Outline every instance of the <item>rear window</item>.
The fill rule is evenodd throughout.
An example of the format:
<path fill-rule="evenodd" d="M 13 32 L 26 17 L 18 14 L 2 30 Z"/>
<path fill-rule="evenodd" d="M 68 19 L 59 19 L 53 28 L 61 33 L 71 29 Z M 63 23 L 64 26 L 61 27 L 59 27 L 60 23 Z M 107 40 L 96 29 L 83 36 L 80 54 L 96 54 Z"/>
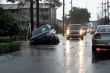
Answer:
<path fill-rule="evenodd" d="M 98 32 L 110 32 L 110 27 L 108 26 L 102 26 L 104 27 L 99 27 L 97 31 Z"/>

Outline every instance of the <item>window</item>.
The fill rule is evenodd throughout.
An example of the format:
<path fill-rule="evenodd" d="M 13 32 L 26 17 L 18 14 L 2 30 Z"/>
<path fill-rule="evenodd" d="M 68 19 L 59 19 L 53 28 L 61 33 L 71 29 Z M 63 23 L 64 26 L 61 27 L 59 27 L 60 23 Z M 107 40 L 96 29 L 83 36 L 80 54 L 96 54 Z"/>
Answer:
<path fill-rule="evenodd" d="M 48 20 L 49 16 L 47 15 L 43 16 L 44 21 L 45 20 Z"/>
<path fill-rule="evenodd" d="M 106 26 L 107 27 L 100 27 L 98 28 L 98 32 L 110 32 L 110 27 Z"/>

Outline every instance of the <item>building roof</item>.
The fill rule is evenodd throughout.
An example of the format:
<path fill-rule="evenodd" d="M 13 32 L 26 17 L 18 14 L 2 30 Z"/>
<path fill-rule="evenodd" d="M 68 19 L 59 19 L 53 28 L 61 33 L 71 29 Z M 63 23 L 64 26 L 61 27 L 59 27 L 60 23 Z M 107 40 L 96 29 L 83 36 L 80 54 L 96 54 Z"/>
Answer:
<path fill-rule="evenodd" d="M 47 3 L 39 3 L 39 8 L 50 8 L 49 4 Z M 30 2 L 27 2 L 24 6 L 20 7 L 23 8 L 30 8 Z M 36 8 L 36 4 L 34 2 L 33 7 L 34 8 Z"/>
<path fill-rule="evenodd" d="M 18 4 L 0 4 L 0 8 L 1 6 L 2 8 L 7 10 L 10 9 L 19 9 L 19 8 Z M 41 8 L 50 8 L 49 3 L 40 3 L 39 6 Z M 28 2 L 23 6 L 20 7 L 22 8 L 30 8 L 30 2 Z M 34 2 L 33 7 L 34 8 L 36 8 L 36 4 Z"/>
<path fill-rule="evenodd" d="M 0 8 L 1 6 L 2 8 L 7 10 L 8 9 L 18 9 L 18 5 L 16 4 L 0 4 Z"/>
<path fill-rule="evenodd" d="M 26 22 L 30 20 L 31 19 L 24 16 L 16 14 L 13 14 L 16 19 L 22 22 Z"/>

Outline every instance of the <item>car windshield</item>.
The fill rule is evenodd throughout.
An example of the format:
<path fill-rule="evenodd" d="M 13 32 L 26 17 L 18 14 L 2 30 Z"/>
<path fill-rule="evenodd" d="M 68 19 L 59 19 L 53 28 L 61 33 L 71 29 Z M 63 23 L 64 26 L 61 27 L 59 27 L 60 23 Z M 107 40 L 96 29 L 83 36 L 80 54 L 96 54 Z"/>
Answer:
<path fill-rule="evenodd" d="M 70 28 L 72 30 L 79 30 L 80 29 L 80 25 L 71 25 Z"/>
<path fill-rule="evenodd" d="M 46 26 L 41 26 L 40 28 L 36 29 L 32 32 L 32 36 L 38 35 L 38 34 L 49 31 L 49 27 L 45 25 Z"/>
<path fill-rule="evenodd" d="M 97 32 L 110 32 L 110 27 L 106 26 L 102 26 L 104 27 L 99 27 Z"/>

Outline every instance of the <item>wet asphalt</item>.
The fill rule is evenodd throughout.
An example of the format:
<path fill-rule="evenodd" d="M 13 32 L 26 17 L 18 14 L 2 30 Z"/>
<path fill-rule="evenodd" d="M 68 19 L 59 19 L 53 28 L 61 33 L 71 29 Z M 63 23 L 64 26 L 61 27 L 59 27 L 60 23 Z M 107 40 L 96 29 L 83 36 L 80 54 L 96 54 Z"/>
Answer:
<path fill-rule="evenodd" d="M 109 58 L 98 60 L 97 62 L 93 63 L 92 60 L 91 45 L 92 47 L 91 41 L 92 35 L 88 33 L 84 38 L 84 40 L 76 39 L 67 40 L 60 34 L 58 35 L 60 39 L 60 43 L 57 45 L 37 45 L 33 46 L 29 45 L 29 41 L 24 42 L 21 47 L 21 50 L 14 53 L 8 54 L 7 54 L 0 56 L 0 73 L 109 73 L 110 71 L 110 60 Z"/>

